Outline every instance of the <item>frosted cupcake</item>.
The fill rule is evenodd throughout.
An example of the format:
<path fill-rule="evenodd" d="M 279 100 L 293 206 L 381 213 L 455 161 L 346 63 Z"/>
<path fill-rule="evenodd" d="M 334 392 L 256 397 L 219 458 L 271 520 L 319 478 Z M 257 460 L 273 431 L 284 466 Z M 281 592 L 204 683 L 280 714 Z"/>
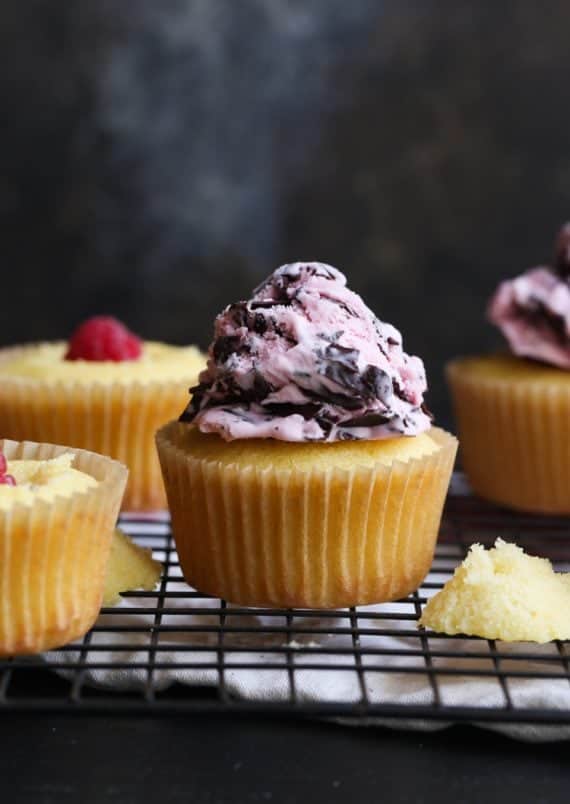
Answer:
<path fill-rule="evenodd" d="M 475 491 L 491 501 L 524 511 L 570 514 L 570 224 L 566 224 L 558 235 L 553 266 L 534 268 L 513 279 L 500 284 L 489 305 L 489 318 L 503 333 L 510 348 L 510 353 L 459 359 L 449 363 L 447 374 L 453 396 L 461 442 L 463 464 Z"/>
<path fill-rule="evenodd" d="M 66 447 L 4 440 L 0 444 L 0 625 L 0 656 L 35 653 L 64 644 L 85 634 L 97 617 L 101 604 L 113 531 L 127 477 L 127 468 L 110 459 L 79 449 L 70 454 Z"/>
<path fill-rule="evenodd" d="M 401 335 L 393 326 L 379 321 L 356 294 L 347 289 L 344 275 L 323 263 L 295 263 L 278 268 L 254 293 L 252 299 L 228 306 L 217 318 L 208 363 L 186 411 L 156 434 L 178 553 L 186 580 L 197 588 L 240 604 L 328 608 L 376 602 L 405 596 L 421 582 L 431 563 L 443 504 L 456 450 L 456 439 L 433 427 L 422 402 L 426 384 L 422 361 L 403 352 Z"/>
<path fill-rule="evenodd" d="M 29 439 L 78 447 L 110 456 L 126 464 L 131 470 L 123 507 L 134 510 L 164 508 L 166 501 L 154 445 L 154 433 L 161 423 L 178 413 L 205 362 L 204 358 L 195 347 L 180 347 L 154 342 L 144 342 L 116 320 L 108 317 L 96 317 L 81 325 L 69 341 L 18 346 L 0 350 L 0 435 L 19 440 Z"/>

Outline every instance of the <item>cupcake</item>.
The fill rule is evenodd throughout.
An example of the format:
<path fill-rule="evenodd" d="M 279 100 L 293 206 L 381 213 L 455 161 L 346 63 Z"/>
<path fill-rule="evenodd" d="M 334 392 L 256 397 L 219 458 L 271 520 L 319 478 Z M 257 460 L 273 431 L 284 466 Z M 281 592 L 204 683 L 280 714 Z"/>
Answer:
<path fill-rule="evenodd" d="M 463 465 L 473 488 L 481 496 L 493 502 L 519 510 L 539 513 L 570 514 L 570 224 L 566 224 L 559 233 L 553 266 L 536 267 L 513 279 L 501 283 L 491 300 L 488 312 L 489 318 L 503 334 L 510 348 L 509 352 L 454 360 L 448 366 L 447 374 L 453 397 L 461 444 Z"/>
<path fill-rule="evenodd" d="M 91 627 L 100 609 L 113 531 L 127 477 L 127 469 L 111 459 L 82 450 L 67 451 L 66 447 L 43 444 L 2 440 L 0 446 L 0 645 L 0 656 L 35 653 L 62 645 L 83 635 Z"/>
<path fill-rule="evenodd" d="M 208 363 L 184 413 L 157 432 L 157 442 L 178 553 L 185 579 L 200 590 L 245 605 L 330 608 L 396 599 L 416 588 L 429 569 L 456 450 L 456 439 L 433 426 L 422 399 L 427 385 L 422 361 L 403 352 L 401 334 L 391 325 L 380 322 L 356 294 L 347 289 L 344 275 L 323 263 L 295 263 L 280 267 L 253 294 L 252 299 L 228 306 L 217 318 Z"/>
<path fill-rule="evenodd" d="M 107 455 L 126 464 L 131 470 L 123 507 L 133 510 L 149 510 L 165 507 L 166 501 L 154 445 L 154 434 L 159 425 L 178 413 L 186 398 L 188 387 L 195 383 L 198 373 L 206 361 L 195 347 L 179 347 L 153 342 L 143 342 L 119 322 L 109 317 L 96 317 L 82 324 L 67 343 L 59 342 L 10 347 L 0 350 L 0 435 L 17 440 L 29 439 L 78 447 Z"/>

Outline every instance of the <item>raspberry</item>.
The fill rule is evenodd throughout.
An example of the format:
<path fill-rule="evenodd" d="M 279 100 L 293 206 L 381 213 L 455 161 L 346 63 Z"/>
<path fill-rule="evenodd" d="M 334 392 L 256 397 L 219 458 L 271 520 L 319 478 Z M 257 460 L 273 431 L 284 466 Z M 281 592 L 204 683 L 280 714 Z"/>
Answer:
<path fill-rule="evenodd" d="M 106 361 L 120 362 L 138 359 L 142 353 L 142 341 L 124 325 L 115 318 L 108 316 L 97 316 L 87 320 L 76 329 L 69 340 L 67 352 L 65 356 L 65 360 Z"/>
<path fill-rule="evenodd" d="M 7 461 L 5 455 L 2 453 L 0 453 L 0 485 L 4 484 L 14 486 L 16 485 L 16 480 L 12 475 L 6 474 L 7 466 Z"/>

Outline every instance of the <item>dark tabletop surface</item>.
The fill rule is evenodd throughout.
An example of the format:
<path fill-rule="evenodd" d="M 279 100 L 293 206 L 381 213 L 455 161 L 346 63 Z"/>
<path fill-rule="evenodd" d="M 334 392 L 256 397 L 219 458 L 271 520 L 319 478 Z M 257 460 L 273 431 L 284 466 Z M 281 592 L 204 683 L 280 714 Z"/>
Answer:
<path fill-rule="evenodd" d="M 457 727 L 433 734 L 394 731 L 380 728 L 356 728 L 305 721 L 250 719 L 222 716 L 171 718 L 109 716 L 48 716 L 10 715 L 3 718 L 0 770 L 4 802 L 44 804 L 51 802 L 192 802 L 196 804 L 224 804 L 228 802 L 271 802 L 277 804 L 304 802 L 494 802 L 516 796 L 517 802 L 567 802 L 570 779 L 569 743 L 523 744 L 487 731 L 466 727 Z"/>

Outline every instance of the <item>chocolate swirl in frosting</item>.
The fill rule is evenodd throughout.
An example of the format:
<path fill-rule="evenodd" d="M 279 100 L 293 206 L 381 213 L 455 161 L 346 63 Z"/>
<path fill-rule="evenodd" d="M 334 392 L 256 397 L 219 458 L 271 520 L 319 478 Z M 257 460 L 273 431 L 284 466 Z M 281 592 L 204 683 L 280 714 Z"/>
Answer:
<path fill-rule="evenodd" d="M 528 270 L 519 276 L 501 283 L 490 301 L 488 312 L 490 320 L 501 330 L 514 354 L 551 364 L 567 370 L 570 369 L 570 223 L 561 228 L 556 241 L 553 267 L 541 266 Z"/>
<path fill-rule="evenodd" d="M 345 276 L 332 266 L 317 262 L 284 264 L 254 291 L 252 299 L 230 305 L 217 317 L 207 368 L 201 375 L 188 407 L 181 417 L 181 421 L 193 421 L 203 432 L 216 432 L 227 440 L 257 437 L 294 441 L 334 441 L 350 439 L 376 439 L 416 434 L 430 428 L 430 417 L 423 405 L 426 382 L 422 360 L 404 353 L 400 333 L 390 325 L 379 321 L 358 296 L 347 288 Z"/>

